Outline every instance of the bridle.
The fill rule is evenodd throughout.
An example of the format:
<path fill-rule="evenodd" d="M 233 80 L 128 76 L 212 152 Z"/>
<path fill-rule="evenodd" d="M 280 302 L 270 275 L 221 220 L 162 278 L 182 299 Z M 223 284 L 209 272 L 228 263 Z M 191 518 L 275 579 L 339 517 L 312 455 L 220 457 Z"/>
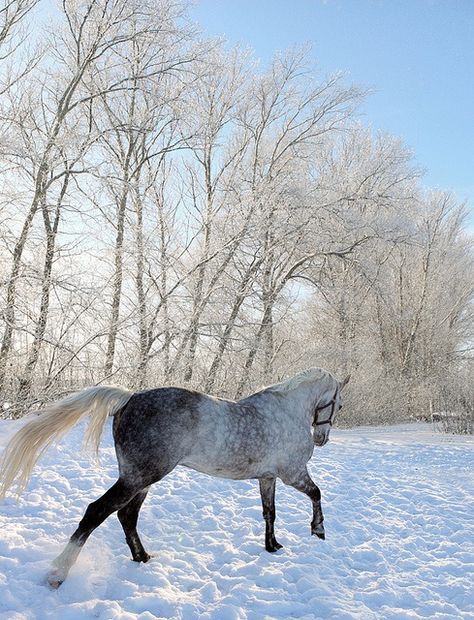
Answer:
<path fill-rule="evenodd" d="M 317 426 L 325 424 L 332 426 L 335 413 L 336 398 L 338 393 L 338 389 L 337 387 L 334 396 L 331 401 L 319 407 L 315 408 L 314 415 L 313 426 Z M 331 412 L 329 418 L 323 421 L 318 421 L 317 418 L 319 412 L 325 409 L 332 405 Z"/>

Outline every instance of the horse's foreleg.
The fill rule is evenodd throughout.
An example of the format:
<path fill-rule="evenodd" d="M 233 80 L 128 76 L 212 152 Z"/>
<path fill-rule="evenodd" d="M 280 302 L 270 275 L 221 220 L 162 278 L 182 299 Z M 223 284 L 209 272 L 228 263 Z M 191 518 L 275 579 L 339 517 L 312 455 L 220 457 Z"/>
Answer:
<path fill-rule="evenodd" d="M 269 479 L 259 478 L 259 484 L 263 510 L 263 515 L 265 522 L 265 547 L 267 551 L 274 552 L 283 547 L 277 541 L 274 534 L 274 525 L 276 513 L 275 508 L 275 493 L 276 479 L 274 478 Z"/>
<path fill-rule="evenodd" d="M 133 560 L 137 562 L 147 562 L 151 556 L 146 552 L 140 539 L 136 528 L 140 509 L 147 495 L 149 486 L 141 491 L 122 508 L 118 511 L 117 515 L 125 533 L 126 541 L 131 551 Z"/>
<path fill-rule="evenodd" d="M 127 483 L 120 478 L 107 492 L 96 501 L 90 504 L 86 510 L 83 518 L 80 522 L 78 527 L 71 537 L 69 542 L 63 551 L 53 562 L 53 568 L 48 577 L 48 581 L 51 586 L 56 588 L 59 587 L 66 577 L 70 569 L 75 562 L 82 548 L 90 534 L 111 514 L 121 508 L 131 500 L 137 492 L 136 487 Z"/>
<path fill-rule="evenodd" d="M 325 532 L 323 523 L 324 519 L 321 504 L 321 493 L 319 488 L 310 477 L 306 469 L 298 475 L 289 479 L 284 479 L 285 484 L 289 485 L 308 496 L 311 500 L 313 505 L 313 518 L 311 524 L 311 534 L 316 536 L 321 539 L 325 540 Z"/>

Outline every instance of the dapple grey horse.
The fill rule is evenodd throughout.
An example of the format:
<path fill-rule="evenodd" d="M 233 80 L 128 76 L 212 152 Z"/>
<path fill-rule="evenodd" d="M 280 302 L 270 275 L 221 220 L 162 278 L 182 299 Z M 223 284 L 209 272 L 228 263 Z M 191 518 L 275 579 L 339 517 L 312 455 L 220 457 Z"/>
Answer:
<path fill-rule="evenodd" d="M 113 416 L 113 433 L 119 468 L 119 479 L 102 497 L 90 504 L 66 547 L 54 562 L 47 581 L 55 588 L 63 582 L 89 536 L 108 516 L 116 510 L 134 561 L 147 562 L 150 558 L 139 537 L 136 526 L 140 509 L 150 487 L 180 465 L 214 476 L 231 479 L 258 479 L 266 528 L 264 548 L 272 553 L 281 548 L 274 535 L 275 507 L 275 486 L 277 478 L 305 494 L 311 499 L 313 507 L 311 533 L 325 539 L 320 490 L 308 474 L 307 465 L 315 446 L 325 446 L 336 413 L 342 407 L 341 390 L 350 378 L 340 382 L 330 373 L 320 368 L 310 368 L 285 381 L 268 387 L 237 402 L 218 398 L 184 388 L 166 387 L 133 393 L 121 388 L 109 387 L 87 388 L 51 405 L 17 432 L 5 450 L 0 471 L 0 497 L 15 482 L 23 490 L 38 458 L 51 443 L 58 439 L 83 416 L 90 415 L 90 422 L 85 439 L 98 449 L 102 431 L 108 415 Z"/>

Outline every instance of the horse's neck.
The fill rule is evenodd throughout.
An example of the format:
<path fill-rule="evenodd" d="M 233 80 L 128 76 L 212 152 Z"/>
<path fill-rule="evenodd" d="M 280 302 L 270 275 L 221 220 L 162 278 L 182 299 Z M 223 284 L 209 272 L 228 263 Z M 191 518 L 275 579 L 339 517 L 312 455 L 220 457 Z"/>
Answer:
<path fill-rule="evenodd" d="M 333 378 L 328 374 L 323 381 L 314 385 L 313 387 L 315 396 L 315 404 L 319 406 L 327 402 L 333 398 L 334 394 L 335 386 L 335 382 Z"/>
<path fill-rule="evenodd" d="M 322 381 L 310 382 L 300 386 L 294 390 L 292 395 L 294 400 L 295 405 L 312 424 L 315 408 L 322 405 L 332 397 L 334 389 L 333 382 L 329 376 Z"/>
<path fill-rule="evenodd" d="M 313 420 L 315 403 L 317 398 L 317 395 L 314 384 L 308 382 L 307 384 L 302 384 L 296 388 L 286 393 L 282 394 L 282 404 L 290 416 L 301 418 L 302 423 L 309 422 L 309 423 Z"/>
<path fill-rule="evenodd" d="M 331 379 L 328 377 L 323 381 L 303 383 L 293 389 L 286 391 L 264 390 L 239 401 L 239 404 L 251 404 L 267 412 L 277 409 L 278 411 L 286 413 L 288 416 L 301 418 L 302 423 L 313 423 L 315 407 L 329 397 L 333 390 Z"/>

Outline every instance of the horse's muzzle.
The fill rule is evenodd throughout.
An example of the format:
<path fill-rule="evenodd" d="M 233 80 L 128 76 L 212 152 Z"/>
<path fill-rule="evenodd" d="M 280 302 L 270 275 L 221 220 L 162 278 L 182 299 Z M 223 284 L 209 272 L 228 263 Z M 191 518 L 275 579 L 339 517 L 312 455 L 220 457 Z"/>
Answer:
<path fill-rule="evenodd" d="M 328 435 L 319 436 L 315 436 L 313 437 L 314 443 L 317 447 L 323 447 L 329 440 L 329 435 L 327 434 Z"/>

